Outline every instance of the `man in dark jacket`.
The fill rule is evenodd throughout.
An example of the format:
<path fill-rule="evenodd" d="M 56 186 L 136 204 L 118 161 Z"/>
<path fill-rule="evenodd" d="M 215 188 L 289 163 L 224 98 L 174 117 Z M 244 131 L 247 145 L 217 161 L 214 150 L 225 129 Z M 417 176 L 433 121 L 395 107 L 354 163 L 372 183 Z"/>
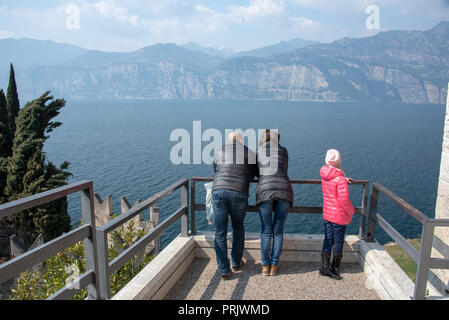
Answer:
<path fill-rule="evenodd" d="M 242 265 L 242 258 L 243 254 L 245 233 L 244 226 L 244 220 L 248 204 L 248 195 L 250 182 L 254 177 L 258 175 L 258 167 L 256 161 L 256 154 L 243 145 L 243 136 L 238 132 L 234 131 L 227 138 L 227 143 L 219 150 L 214 153 L 214 168 L 215 176 L 212 191 L 212 203 L 214 218 L 215 235 L 214 240 L 214 245 L 219 272 L 223 279 L 229 279 L 232 274 L 228 258 L 227 243 L 228 221 L 228 215 L 230 216 L 232 224 L 232 248 L 231 255 L 232 267 L 234 271 L 238 270 Z"/>

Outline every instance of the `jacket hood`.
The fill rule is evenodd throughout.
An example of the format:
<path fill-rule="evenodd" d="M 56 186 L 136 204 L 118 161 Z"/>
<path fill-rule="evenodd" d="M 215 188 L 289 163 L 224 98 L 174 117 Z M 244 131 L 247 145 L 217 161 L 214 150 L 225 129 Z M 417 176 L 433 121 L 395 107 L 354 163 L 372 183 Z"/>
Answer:
<path fill-rule="evenodd" d="M 324 180 L 332 180 L 337 177 L 343 175 L 343 172 L 340 170 L 334 167 L 330 166 L 323 166 L 320 171 L 321 178 Z"/>

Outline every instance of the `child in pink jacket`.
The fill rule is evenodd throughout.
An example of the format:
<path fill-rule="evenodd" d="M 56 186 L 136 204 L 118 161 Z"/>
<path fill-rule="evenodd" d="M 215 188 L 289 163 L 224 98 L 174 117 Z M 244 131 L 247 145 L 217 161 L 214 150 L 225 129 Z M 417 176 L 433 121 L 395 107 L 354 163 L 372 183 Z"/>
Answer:
<path fill-rule="evenodd" d="M 341 279 L 339 272 L 342 255 L 346 225 L 350 223 L 355 210 L 350 200 L 349 195 L 348 183 L 352 182 L 352 178 L 346 178 L 344 172 L 341 168 L 341 156 L 338 150 L 330 149 L 326 155 L 326 165 L 321 168 L 320 173 L 322 180 L 323 204 L 323 213 L 325 236 L 321 256 L 321 260 L 320 275 L 327 276 L 339 280 Z M 332 248 L 333 252 L 332 264 L 330 262 Z"/>

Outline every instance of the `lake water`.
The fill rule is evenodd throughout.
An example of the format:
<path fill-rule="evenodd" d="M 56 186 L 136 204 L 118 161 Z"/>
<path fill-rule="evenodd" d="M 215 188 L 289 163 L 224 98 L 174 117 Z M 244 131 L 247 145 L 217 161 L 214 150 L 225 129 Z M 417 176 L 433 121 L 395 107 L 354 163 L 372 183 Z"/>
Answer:
<path fill-rule="evenodd" d="M 127 100 L 123 101 L 69 101 L 57 119 L 64 124 L 53 132 L 45 147 L 49 160 L 59 165 L 66 160 L 71 163 L 70 170 L 73 174 L 70 182 L 88 179 L 94 180 L 94 190 L 103 198 L 112 193 L 115 213 L 120 211 L 120 197 L 125 196 L 132 204 L 138 199 L 146 199 L 182 178 L 197 176 L 213 176 L 213 165 L 199 164 L 187 164 L 175 165 L 170 162 L 170 150 L 177 142 L 170 142 L 170 134 L 174 129 L 183 128 L 192 133 L 192 121 L 200 120 L 203 131 L 209 128 L 219 129 L 224 134 L 225 129 L 255 129 L 278 128 L 282 143 L 289 151 L 289 175 L 291 179 L 320 179 L 319 172 L 324 162 L 326 150 L 332 147 L 340 150 L 343 159 L 342 166 L 349 177 L 379 182 L 429 216 L 434 216 L 441 152 L 445 108 L 440 105 L 414 105 L 347 103 L 264 102 L 159 101 Z M 412 238 L 420 235 L 421 225 L 385 199 L 381 198 L 378 209 L 405 237 Z M 285 233 L 323 233 L 321 215 L 290 214 L 286 220 Z M 294 186 L 295 205 L 322 205 L 321 185 Z M 180 207 L 180 191 L 160 202 L 162 220 Z M 74 226 L 80 218 L 79 195 L 69 197 L 69 210 Z M 260 225 L 257 213 L 248 213 L 245 222 L 246 232 L 259 232 Z M 197 230 L 213 230 L 206 221 L 204 212 L 197 212 Z M 361 187 L 351 186 L 351 199 L 356 207 L 361 205 Z M 163 242 L 167 242 L 181 231 L 178 223 L 164 233 Z M 347 234 L 357 234 L 360 220 L 357 216 L 347 228 Z M 197 184 L 197 202 L 204 201 L 205 193 L 201 184 Z M 383 244 L 391 239 L 379 230 L 375 236 Z M 254 203 L 254 185 L 251 190 L 250 203 Z"/>

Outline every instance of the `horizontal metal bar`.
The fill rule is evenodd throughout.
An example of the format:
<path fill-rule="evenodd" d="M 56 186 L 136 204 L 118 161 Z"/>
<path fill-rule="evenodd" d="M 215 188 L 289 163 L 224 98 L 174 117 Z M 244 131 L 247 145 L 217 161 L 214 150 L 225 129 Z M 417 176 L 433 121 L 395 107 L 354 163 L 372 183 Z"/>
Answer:
<path fill-rule="evenodd" d="M 0 265 L 0 283 L 1 283 L 15 276 L 52 256 L 78 242 L 86 238 L 91 236 L 91 228 L 88 224 L 64 234 L 46 243 L 19 256 Z"/>
<path fill-rule="evenodd" d="M 395 240 L 398 245 L 416 262 L 418 263 L 420 259 L 420 255 L 417 249 L 415 248 L 393 227 L 379 214 L 376 214 L 377 221 L 380 227 L 394 240 Z"/>
<path fill-rule="evenodd" d="M 122 214 L 99 227 L 96 229 L 106 232 L 110 232 L 134 217 L 138 214 L 154 205 L 156 203 L 188 183 L 189 179 L 182 179 L 160 192 L 153 196 L 123 213 Z"/>
<path fill-rule="evenodd" d="M 403 209 L 410 215 L 423 224 L 423 223 L 428 222 L 431 220 L 431 219 L 419 210 L 414 207 L 398 196 L 383 186 L 378 183 L 374 182 L 371 186 L 380 192 Z"/>
<path fill-rule="evenodd" d="M 109 263 L 108 272 L 108 276 L 116 271 L 129 260 L 144 250 L 146 246 L 185 214 L 187 213 L 187 207 L 183 206 L 143 237 L 137 241 L 118 256 L 114 260 Z"/>
<path fill-rule="evenodd" d="M 321 179 L 309 179 L 307 180 L 291 180 L 289 181 L 293 184 L 321 184 Z M 209 182 L 214 180 L 214 178 L 212 177 L 192 177 L 191 180 L 195 182 L 197 181 L 200 182 Z M 353 185 L 366 185 L 370 182 L 367 180 L 355 180 L 350 184 Z M 251 183 L 256 183 L 259 181 L 257 180 L 252 180 Z"/>
<path fill-rule="evenodd" d="M 45 300 L 68 300 L 80 291 L 86 287 L 90 284 L 94 282 L 95 278 L 94 270 L 89 270 L 81 275 L 65 286 L 50 296 Z"/>
<path fill-rule="evenodd" d="M 307 206 L 295 206 L 290 209 L 289 213 L 302 213 L 317 214 L 321 214 L 323 208 L 321 207 Z M 206 208 L 205 204 L 195 204 L 195 211 L 204 211 L 207 209 Z M 251 205 L 247 207 L 247 212 L 258 212 L 258 207 L 253 205 Z M 363 209 L 364 208 L 358 207 L 357 207 L 354 214 L 358 215 L 362 213 Z"/>
<path fill-rule="evenodd" d="M 213 181 L 214 178 L 212 177 L 191 177 L 191 179 L 192 181 L 207 182 Z"/>
<path fill-rule="evenodd" d="M 37 194 L 13 201 L 0 205 L 0 218 L 1 218 L 47 203 L 61 198 L 73 193 L 81 191 L 89 188 L 93 188 L 93 184 L 92 181 L 80 181 L 74 183 Z"/>
<path fill-rule="evenodd" d="M 449 227 L 449 219 L 430 219 L 427 223 L 433 224 L 436 227 Z"/>
<path fill-rule="evenodd" d="M 431 258 L 429 264 L 429 268 L 432 269 L 449 269 L 449 259 L 439 258 Z"/>
<path fill-rule="evenodd" d="M 301 180 L 296 180 L 292 179 L 294 180 L 290 180 L 291 184 L 320 184 L 322 183 L 321 179 L 317 179 Z M 350 185 L 366 185 L 370 182 L 367 180 L 353 180 Z"/>

